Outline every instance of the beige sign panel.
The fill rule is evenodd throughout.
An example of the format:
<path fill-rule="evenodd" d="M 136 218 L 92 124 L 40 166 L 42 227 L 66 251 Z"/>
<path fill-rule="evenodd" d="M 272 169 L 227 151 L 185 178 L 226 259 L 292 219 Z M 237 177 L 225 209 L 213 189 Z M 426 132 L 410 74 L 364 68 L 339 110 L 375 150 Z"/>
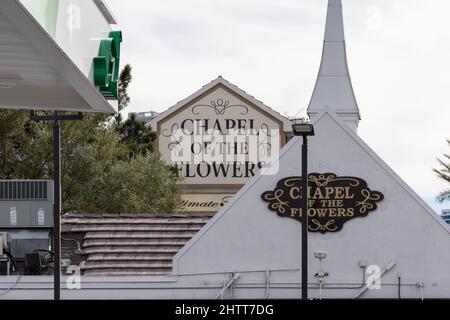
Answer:
<path fill-rule="evenodd" d="M 201 213 L 213 213 L 217 212 L 229 202 L 230 202 L 234 194 L 183 194 L 182 197 L 182 212 Z"/>
<path fill-rule="evenodd" d="M 212 90 L 161 120 L 158 124 L 158 147 L 163 158 L 168 162 L 178 166 L 187 185 L 243 185 L 258 172 L 261 167 L 274 155 L 278 153 L 284 140 L 282 123 L 280 121 L 224 87 L 218 86 Z M 176 155 L 183 155 L 177 159 Z"/>

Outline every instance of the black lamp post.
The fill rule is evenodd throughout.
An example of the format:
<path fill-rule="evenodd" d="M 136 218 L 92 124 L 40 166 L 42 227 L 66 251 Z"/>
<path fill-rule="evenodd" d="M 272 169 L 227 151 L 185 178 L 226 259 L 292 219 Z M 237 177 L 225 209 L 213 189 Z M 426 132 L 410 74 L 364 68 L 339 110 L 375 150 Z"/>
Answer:
<path fill-rule="evenodd" d="M 54 173 L 54 202 L 53 209 L 54 219 L 53 234 L 52 249 L 54 253 L 54 300 L 60 300 L 61 284 L 61 128 L 60 121 L 82 120 L 84 116 L 80 113 L 76 114 L 69 114 L 61 115 L 56 111 L 52 114 L 44 114 L 39 115 L 34 111 L 32 111 L 30 117 L 31 120 L 36 122 L 47 121 L 53 122 L 53 151 Z"/>
<path fill-rule="evenodd" d="M 307 165 L 308 147 L 308 136 L 314 136 L 314 126 L 303 119 L 296 119 L 291 121 L 294 135 L 303 137 L 302 154 L 302 178 L 301 182 L 302 192 L 301 202 L 302 222 L 302 252 L 301 264 L 302 280 L 301 279 L 302 286 L 302 300 L 308 300 L 308 213 L 307 215 L 308 207 L 308 169 Z"/>

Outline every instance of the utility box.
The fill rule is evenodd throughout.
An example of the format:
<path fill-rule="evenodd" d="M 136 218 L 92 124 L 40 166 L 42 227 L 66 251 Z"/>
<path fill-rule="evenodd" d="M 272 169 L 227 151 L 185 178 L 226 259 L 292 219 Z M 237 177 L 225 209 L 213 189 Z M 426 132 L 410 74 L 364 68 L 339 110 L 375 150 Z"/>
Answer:
<path fill-rule="evenodd" d="M 0 180 L 0 232 L 7 232 L 9 239 L 11 252 L 15 259 L 23 259 L 26 253 L 32 253 L 34 250 L 49 249 L 51 242 L 51 235 L 53 228 L 53 181 L 45 180 Z"/>
<path fill-rule="evenodd" d="M 0 180 L 0 228 L 53 228 L 53 181 L 8 181 Z"/>

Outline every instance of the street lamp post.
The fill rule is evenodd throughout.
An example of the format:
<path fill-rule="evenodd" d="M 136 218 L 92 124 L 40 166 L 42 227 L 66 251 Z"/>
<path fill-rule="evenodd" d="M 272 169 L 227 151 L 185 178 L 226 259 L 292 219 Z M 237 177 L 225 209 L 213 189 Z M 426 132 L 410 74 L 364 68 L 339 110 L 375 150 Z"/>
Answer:
<path fill-rule="evenodd" d="M 308 213 L 307 215 L 308 207 L 308 168 L 307 164 L 308 158 L 308 136 L 314 136 L 314 126 L 303 119 L 297 119 L 292 121 L 293 132 L 295 136 L 302 136 L 303 140 L 302 149 L 302 175 L 301 186 L 302 190 L 301 205 L 302 230 L 301 241 L 302 247 L 301 252 L 302 294 L 302 300 L 308 300 Z"/>
<path fill-rule="evenodd" d="M 60 115 L 56 110 L 53 114 L 38 115 L 36 112 L 32 111 L 30 117 L 32 121 L 40 122 L 43 121 L 53 121 L 53 149 L 54 181 L 54 202 L 53 209 L 54 218 L 53 235 L 52 248 L 54 255 L 54 300 L 61 300 L 61 284 L 60 286 L 61 278 L 61 125 L 60 121 L 82 120 L 83 116 L 81 113 L 77 114 Z"/>

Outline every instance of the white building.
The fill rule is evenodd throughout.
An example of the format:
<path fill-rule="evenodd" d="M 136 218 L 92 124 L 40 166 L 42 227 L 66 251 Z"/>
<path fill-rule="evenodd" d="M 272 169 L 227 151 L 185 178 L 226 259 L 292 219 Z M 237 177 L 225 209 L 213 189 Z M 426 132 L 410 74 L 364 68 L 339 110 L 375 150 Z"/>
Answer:
<path fill-rule="evenodd" d="M 357 177 L 367 182 L 363 193 L 368 212 L 361 209 L 361 202 L 353 204 L 322 202 L 310 216 L 309 253 L 309 279 L 310 297 L 320 297 L 319 287 L 323 287 L 321 296 L 327 298 L 421 298 L 450 298 L 450 277 L 446 271 L 450 260 L 450 254 L 446 248 L 450 245 L 450 229 L 418 195 L 357 135 L 357 127 L 360 120 L 359 111 L 351 84 L 346 61 L 341 0 L 329 0 L 323 55 L 318 78 L 308 111 L 315 127 L 316 135 L 310 139 L 310 171 L 324 176 L 315 175 L 315 185 L 333 186 L 333 181 L 350 177 Z M 258 279 L 262 285 L 265 279 L 264 273 L 244 273 L 251 270 L 270 270 L 270 282 L 282 284 L 270 291 L 270 298 L 295 298 L 299 296 L 300 262 L 300 223 L 294 219 L 279 217 L 291 208 L 293 196 L 288 197 L 280 193 L 270 192 L 271 204 L 261 200 L 262 195 L 274 190 L 288 192 L 294 190 L 277 185 L 282 179 L 299 176 L 301 171 L 300 154 L 302 138 L 294 138 L 283 148 L 279 161 L 279 172 L 274 176 L 257 176 L 240 191 L 229 205 L 218 213 L 174 258 L 174 272 L 183 274 L 207 272 L 242 272 L 237 284 Z M 263 297 L 262 291 L 235 290 L 235 297 L 248 298 Z M 365 280 L 379 279 L 379 288 L 370 290 Z M 327 252 L 327 257 L 321 264 L 314 256 L 314 252 Z M 329 274 L 322 279 L 314 276 L 322 270 Z M 362 214 L 359 218 L 345 210 L 350 208 Z M 320 209 L 327 210 L 324 217 L 320 217 Z M 324 199 L 337 199 L 336 195 L 328 197 L 322 195 Z M 377 270 L 381 273 L 374 277 Z"/>
<path fill-rule="evenodd" d="M 311 192 L 309 246 L 308 286 L 310 298 L 450 298 L 450 276 L 447 269 L 450 264 L 450 227 L 356 134 L 360 117 L 346 62 L 341 0 L 329 0 L 323 55 L 317 83 L 308 110 L 317 134 L 310 138 L 310 178 Z M 287 298 L 296 299 L 300 297 L 301 225 L 298 220 L 299 209 L 296 201 L 299 194 L 298 183 L 301 170 L 300 154 L 302 138 L 294 138 L 281 149 L 278 172 L 274 175 L 255 175 L 173 258 L 173 271 L 171 275 L 155 277 L 106 278 L 86 277 L 82 278 L 82 290 L 65 291 L 62 297 L 69 298 L 206 299 L 215 298 Z M 7 299 L 29 296 L 51 297 L 50 281 L 31 279 L 20 283 L 16 288 L 34 288 L 34 291 L 12 290 Z M 321 261 L 315 258 L 315 253 L 326 253 L 326 258 Z"/>

